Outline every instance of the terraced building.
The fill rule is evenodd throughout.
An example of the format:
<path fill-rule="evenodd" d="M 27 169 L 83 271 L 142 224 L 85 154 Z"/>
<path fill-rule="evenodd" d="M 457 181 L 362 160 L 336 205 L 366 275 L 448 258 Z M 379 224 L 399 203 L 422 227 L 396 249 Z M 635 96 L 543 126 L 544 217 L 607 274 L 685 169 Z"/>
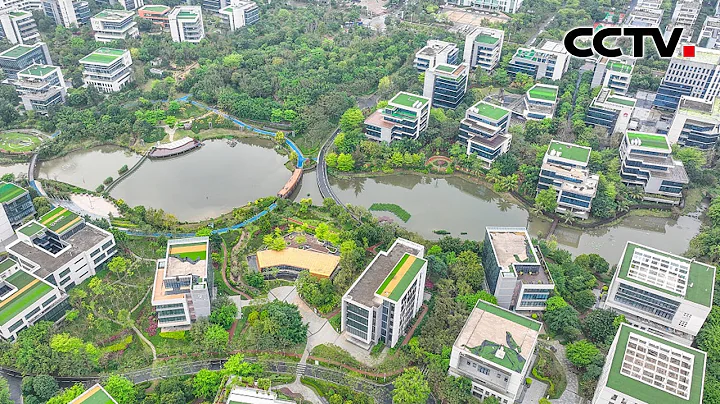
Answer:
<path fill-rule="evenodd" d="M 424 258 L 424 246 L 399 237 L 387 251 L 381 251 L 371 262 L 342 298 L 342 330 L 348 340 L 368 350 L 380 342 L 391 347 L 395 346 L 406 332 L 422 304 L 427 267 L 427 262 Z"/>
<path fill-rule="evenodd" d="M 570 56 L 561 42 L 546 40 L 538 47 L 526 48 L 521 47 L 517 49 L 510 62 L 507 69 L 509 74 L 514 77 L 518 73 L 524 73 L 538 80 L 545 78 L 552 80 L 559 80 L 569 67 Z"/>
<path fill-rule="evenodd" d="M 132 67 L 132 59 L 129 51 L 125 49 L 100 48 L 86 56 L 78 62 L 84 66 L 83 75 L 83 80 L 86 86 L 94 86 L 98 91 L 107 93 L 120 91 L 125 85 L 133 80 Z"/>
<path fill-rule="evenodd" d="M 527 119 L 532 119 L 541 120 L 547 118 L 552 118 L 556 109 L 559 87 L 551 85 L 541 84 L 538 83 L 532 86 L 527 92 L 524 99 L 524 103 L 523 116 Z"/>
<path fill-rule="evenodd" d="M 592 81 L 592 87 L 596 87 L 600 86 L 611 89 L 616 93 L 624 96 L 628 91 L 634 67 L 634 62 L 631 58 L 617 59 L 611 59 L 603 57 L 597 62 Z"/>
<path fill-rule="evenodd" d="M 389 142 L 400 139 L 417 139 L 421 133 L 427 129 L 429 118 L 431 103 L 429 98 L 406 92 L 400 92 L 389 101 L 387 106 L 374 112 L 364 121 L 366 137 L 372 140 Z"/>
<path fill-rule="evenodd" d="M 466 110 L 465 118 L 461 120 L 459 131 L 459 140 L 467 145 L 466 154 L 475 156 L 485 162 L 488 168 L 501 155 L 508 151 L 512 137 L 508 130 L 511 114 L 510 110 L 489 103 L 481 101 Z"/>
<path fill-rule="evenodd" d="M 674 115 L 673 120 L 668 132 L 668 139 L 671 144 L 677 143 L 683 146 L 690 146 L 705 150 L 713 149 L 717 143 L 720 136 L 720 96 L 711 101 L 686 96 L 682 96 L 678 107 Z"/>
<path fill-rule="evenodd" d="M 496 29 L 481 27 L 477 27 L 471 33 L 466 36 L 463 55 L 465 63 L 469 63 L 471 69 L 479 67 L 485 70 L 490 71 L 498 65 L 500 58 L 504 37 L 504 31 Z"/>

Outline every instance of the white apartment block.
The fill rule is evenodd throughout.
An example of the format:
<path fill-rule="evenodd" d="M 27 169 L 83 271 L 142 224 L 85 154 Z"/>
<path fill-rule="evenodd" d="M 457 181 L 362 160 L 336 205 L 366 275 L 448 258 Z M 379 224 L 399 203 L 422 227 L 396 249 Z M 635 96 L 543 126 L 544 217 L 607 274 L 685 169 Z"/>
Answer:
<path fill-rule="evenodd" d="M 348 341 L 368 349 L 381 342 L 390 347 L 396 346 L 410 326 L 413 319 L 422 306 L 427 266 L 427 262 L 424 258 L 424 246 L 399 237 L 387 251 L 380 251 L 342 298 L 342 331 Z"/>
<path fill-rule="evenodd" d="M 665 10 L 662 9 L 662 1 L 654 0 L 640 0 L 631 12 L 626 18 L 625 25 L 635 27 L 659 27 Z"/>
<path fill-rule="evenodd" d="M 423 72 L 430 68 L 435 66 L 438 64 L 448 64 L 453 65 L 458 64 L 458 60 L 459 50 L 456 44 L 438 40 L 428 40 L 426 46 L 416 53 L 413 66 L 419 71 Z"/>
<path fill-rule="evenodd" d="M 107 93 L 120 91 L 125 85 L 133 80 L 132 67 L 132 59 L 129 51 L 124 49 L 100 48 L 78 61 L 84 66 L 83 75 L 83 80 L 86 86 L 94 86 L 98 91 Z"/>
<path fill-rule="evenodd" d="M 534 362 L 538 336 L 542 325 L 541 323 L 484 301 L 480 300 L 473 309 L 452 348 L 448 373 L 452 376 L 469 378 L 472 383 L 472 393 L 481 400 L 492 396 L 498 399 L 501 404 L 511 404 L 520 401 L 523 391 L 526 387 L 525 380 L 530 374 Z"/>
<path fill-rule="evenodd" d="M 496 29 L 482 27 L 478 27 L 466 36 L 463 57 L 465 63 L 469 63 L 471 69 L 479 67 L 485 70 L 490 71 L 499 64 L 504 37 L 504 31 Z"/>
<path fill-rule="evenodd" d="M 670 60 L 668 68 L 660 85 L 653 105 L 659 108 L 673 110 L 677 108 L 682 95 L 700 98 L 710 101 L 720 94 L 720 50 L 701 48 L 696 48 L 694 57 L 683 57 L 682 52 L 682 46 L 678 46 L 678 53 Z"/>
<path fill-rule="evenodd" d="M 259 21 L 259 9 L 257 5 L 254 1 L 233 1 L 230 6 L 224 8 L 218 11 L 221 18 L 229 27 L 230 31 L 234 31 L 243 27 L 253 25 Z"/>
<path fill-rule="evenodd" d="M 589 107 L 585 117 L 586 124 L 591 125 L 595 127 L 602 126 L 606 128 L 610 134 L 627 131 L 637 100 L 633 98 L 615 94 L 614 90 L 607 88 L 603 88 L 592 102 Z"/>
<path fill-rule="evenodd" d="M 202 17 L 202 9 L 198 6 L 177 6 L 169 13 L 169 23 L 172 40 L 175 42 L 187 42 L 196 43 L 201 41 L 205 36 L 204 27 Z"/>
<path fill-rule="evenodd" d="M 522 3 L 522 0 L 499 0 L 501 1 L 493 0 L 456 0 L 451 2 L 464 7 L 472 7 L 479 11 L 495 13 L 497 12 L 510 13 L 516 13 L 519 9 Z"/>
<path fill-rule="evenodd" d="M 426 129 L 428 125 L 431 103 L 429 98 L 405 92 L 400 92 L 388 102 L 387 106 L 374 112 L 364 121 L 366 137 L 372 140 L 382 141 L 390 143 L 394 140 L 410 138 L 417 139 L 421 133 Z"/>
<path fill-rule="evenodd" d="M 89 22 L 90 10 L 88 2 L 84 1 L 60 0 L 43 0 L 42 6 L 44 11 L 47 16 L 53 19 L 56 24 L 67 28 L 76 27 Z"/>
<path fill-rule="evenodd" d="M 524 104 L 523 111 L 523 117 L 529 119 L 540 120 L 553 117 L 556 109 L 559 90 L 558 86 L 542 84 L 539 83 L 532 86 L 527 92 L 523 100 Z"/>
<path fill-rule="evenodd" d="M 683 146 L 690 146 L 699 148 L 705 150 L 713 149 L 717 143 L 720 136 L 720 97 L 716 97 L 713 101 L 707 101 L 682 95 L 679 106 L 675 113 L 673 120 L 668 132 L 668 139 L 671 144 L 677 143 Z"/>
<path fill-rule="evenodd" d="M 13 44 L 32 44 L 40 40 L 40 35 L 35 21 L 31 13 L 26 11 L 10 11 L 6 10 L 0 13 L 0 35 Z"/>
<path fill-rule="evenodd" d="M 708 16 L 705 21 L 702 28 L 697 42 L 697 46 L 711 49 L 720 50 L 720 17 Z"/>
<path fill-rule="evenodd" d="M 570 56 L 561 42 L 546 40 L 538 47 L 527 48 L 521 47 L 517 49 L 508 66 L 508 73 L 513 76 L 518 73 L 525 73 L 537 80 L 544 78 L 552 80 L 559 80 L 569 67 Z"/>
<path fill-rule="evenodd" d="M 139 36 L 139 31 L 137 24 L 134 20 L 135 12 L 124 10 L 104 10 L 90 19 L 92 28 L 95 33 L 94 36 L 96 41 L 105 43 L 120 40 L 125 40 L 129 38 L 134 38 Z"/>
<path fill-rule="evenodd" d="M 459 131 L 459 140 L 467 145 L 466 154 L 475 156 L 483 161 L 488 168 L 500 156 L 509 150 L 512 137 L 508 130 L 511 114 L 510 110 L 484 101 L 480 101 L 466 110 L 465 118 L 461 120 Z"/>
<path fill-rule="evenodd" d="M 209 237 L 194 237 L 182 239 L 172 239 L 168 241 L 165 260 L 158 260 L 153 287 L 151 302 L 158 316 L 158 324 L 163 331 L 180 330 L 188 329 L 196 319 L 209 317 L 211 309 L 211 297 L 210 290 L 213 284 L 213 272 L 211 266 Z"/>
<path fill-rule="evenodd" d="M 60 68 L 56 66 L 42 65 L 33 65 L 18 73 L 18 79 L 13 83 L 26 111 L 31 110 L 46 114 L 51 107 L 65 102 L 67 91 L 67 87 L 62 73 Z"/>
<path fill-rule="evenodd" d="M 35 64 L 52 65 L 52 62 L 47 45 L 42 42 L 37 42 L 31 45 L 24 45 L 18 44 L 0 53 L 0 67 L 11 82 L 16 79 L 19 72 Z"/>
<path fill-rule="evenodd" d="M 603 306 L 624 315 L 629 323 L 652 334 L 686 345 L 691 344 L 708 316 L 712 307 L 715 276 L 715 267 L 633 242 L 627 242 Z"/>
<path fill-rule="evenodd" d="M 611 59 L 602 57 L 596 65 L 592 82 L 592 88 L 601 86 L 612 89 L 616 93 L 620 95 L 625 95 L 628 91 L 635 63 L 633 59 L 629 58 Z"/>
<path fill-rule="evenodd" d="M 545 311 L 546 302 L 554 288 L 554 283 L 551 275 L 545 266 L 544 260 L 538 249 L 532 243 L 526 228 L 514 227 L 486 227 L 486 236 L 483 246 L 482 259 L 486 275 L 486 280 L 489 290 L 497 299 L 499 307 L 515 311 Z"/>
<path fill-rule="evenodd" d="M 558 192 L 556 212 L 570 212 L 577 217 L 585 219 L 589 217 L 593 199 L 596 195 L 599 179 L 599 175 L 591 175 L 588 168 L 589 157 L 592 149 L 588 147 L 552 140 L 543 159 L 538 182 L 538 191 L 550 188 L 554 189 Z"/>
<path fill-rule="evenodd" d="M 648 404 L 671 403 L 702 404 L 703 400 L 703 393 L 706 364 L 706 353 L 691 347 L 678 344 L 625 324 L 621 324 L 611 345 L 591 404 Z"/>
<path fill-rule="evenodd" d="M 702 0 L 678 0 L 676 3 L 673 14 L 671 18 L 671 22 L 667 25 L 665 35 L 666 39 L 669 39 L 671 33 L 674 28 L 682 28 L 683 32 L 681 37 L 681 41 L 686 42 L 690 42 L 693 36 L 693 29 L 702 7 Z"/>
<path fill-rule="evenodd" d="M 432 106 L 438 108 L 442 108 L 455 109 L 462 101 L 467 90 L 469 67 L 465 64 L 456 65 L 438 64 L 433 67 L 428 68 L 425 72 L 423 87 L 423 97 L 430 98 Z"/>
<path fill-rule="evenodd" d="M 119 2 L 124 9 L 130 11 L 134 11 L 144 6 L 144 0 L 119 0 Z"/>

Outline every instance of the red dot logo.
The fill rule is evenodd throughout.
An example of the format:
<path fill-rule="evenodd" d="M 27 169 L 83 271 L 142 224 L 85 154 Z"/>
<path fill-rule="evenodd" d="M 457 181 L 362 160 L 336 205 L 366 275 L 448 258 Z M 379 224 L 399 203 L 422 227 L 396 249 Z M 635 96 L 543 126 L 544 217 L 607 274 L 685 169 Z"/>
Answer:
<path fill-rule="evenodd" d="M 683 57 L 695 57 L 695 46 L 693 45 L 687 45 L 683 46 Z"/>

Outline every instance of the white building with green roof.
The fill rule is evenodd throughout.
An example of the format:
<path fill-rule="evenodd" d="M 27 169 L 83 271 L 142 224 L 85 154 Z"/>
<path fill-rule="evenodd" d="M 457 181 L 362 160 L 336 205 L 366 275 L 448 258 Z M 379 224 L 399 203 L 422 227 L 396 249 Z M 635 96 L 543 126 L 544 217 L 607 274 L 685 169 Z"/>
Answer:
<path fill-rule="evenodd" d="M 32 44 L 40 40 L 40 35 L 35 21 L 32 14 L 28 11 L 16 10 L 6 10 L 0 12 L 0 35 L 13 44 Z"/>
<path fill-rule="evenodd" d="M 475 156 L 483 161 L 487 168 L 500 156 L 508 151 L 511 143 L 512 135 L 508 133 L 508 129 L 511 116 L 511 110 L 483 101 L 480 101 L 466 110 L 465 118 L 461 120 L 459 131 L 459 141 L 467 145 L 466 154 Z"/>
<path fill-rule="evenodd" d="M 509 404 L 520 401 L 526 388 L 525 379 L 530 376 L 535 356 L 535 351 L 542 324 L 534 320 L 484 301 L 480 300 L 473 309 L 453 345 L 450 360 L 449 375 L 468 378 L 472 381 L 472 393 L 482 400 L 491 396 L 496 397 L 501 404 Z"/>
<path fill-rule="evenodd" d="M 405 92 L 400 92 L 389 101 L 387 106 L 376 111 L 372 114 L 364 121 L 365 127 L 365 134 L 368 139 L 387 142 L 400 139 L 417 139 L 421 133 L 426 129 L 428 125 L 431 102 L 429 98 L 418 95 Z"/>
<path fill-rule="evenodd" d="M 251 387 L 245 387 L 237 384 L 235 380 L 236 376 L 228 378 L 228 383 L 226 387 L 229 391 L 225 404 L 294 404 L 295 401 L 288 400 L 279 398 L 277 393 L 271 390 L 264 390 Z"/>
<path fill-rule="evenodd" d="M 342 298 L 341 329 L 347 340 L 368 350 L 380 342 L 391 347 L 395 346 L 406 332 L 422 305 L 427 267 L 427 262 L 424 258 L 424 246 L 399 237 L 387 251 L 380 251 Z"/>
<path fill-rule="evenodd" d="M 648 332 L 643 331 L 626 324 L 621 324 L 611 345 L 591 404 L 701 404 L 703 400 L 704 381 L 706 365 L 706 353 L 688 346 L 681 345 Z"/>
<path fill-rule="evenodd" d="M 526 119 L 531 119 L 540 120 L 553 117 L 557 104 L 559 90 L 558 86 L 542 84 L 539 83 L 534 85 L 527 91 L 523 101 L 524 102 L 523 115 Z"/>
<path fill-rule="evenodd" d="M 625 315 L 629 323 L 649 332 L 677 342 L 690 345 L 708 316 L 712 307 L 716 267 L 632 242 L 627 242 L 608 292 L 604 306 Z"/>
<path fill-rule="evenodd" d="M 682 194 L 682 188 L 690 182 L 683 164 L 672 157 L 672 151 L 667 136 L 662 134 L 627 131 L 621 142 L 620 148 L 621 174 L 622 181 L 627 185 L 641 187 L 645 193 L 644 200 L 672 204 L 679 204 Z"/>
<path fill-rule="evenodd" d="M 94 36 L 96 41 L 105 43 L 114 41 L 125 40 L 129 38 L 135 38 L 139 36 L 139 30 L 137 24 L 134 19 L 136 12 L 124 10 L 111 10 L 107 9 L 100 12 L 90 19 L 91 25 L 94 32 Z"/>
<path fill-rule="evenodd" d="M 544 78 L 552 80 L 559 80 L 569 67 L 570 56 L 561 42 L 549 40 L 545 40 L 539 47 L 526 48 L 522 47 L 518 48 L 509 63 L 507 70 L 509 74 L 513 77 L 518 73 L 523 73 L 528 75 L 537 80 Z"/>
<path fill-rule="evenodd" d="M 720 136 L 720 97 L 716 97 L 714 100 L 708 101 L 704 99 L 685 96 L 682 96 L 678 107 L 674 115 L 673 120 L 668 132 L 668 139 L 671 144 L 677 143 L 683 146 L 690 146 L 699 148 L 705 150 L 713 149 L 717 143 Z"/>
<path fill-rule="evenodd" d="M 490 72 L 499 64 L 504 37 L 504 31 L 502 30 L 483 27 L 477 27 L 466 36 L 463 55 L 465 63 L 469 63 L 471 69 L 479 67 Z"/>
<path fill-rule="evenodd" d="M 83 75 L 83 80 L 86 86 L 94 86 L 98 91 L 107 93 L 120 91 L 124 88 L 126 84 L 133 81 L 132 60 L 129 50 L 124 49 L 104 48 L 100 48 L 86 56 L 78 62 L 84 66 Z"/>
<path fill-rule="evenodd" d="M 67 404 L 118 404 L 116 400 L 99 384 L 95 384 L 77 397 L 73 400 Z"/>
<path fill-rule="evenodd" d="M 425 71 L 423 90 L 423 97 L 430 98 L 433 107 L 442 108 L 455 109 L 462 101 L 465 95 L 467 89 L 469 69 L 466 64 L 454 65 L 439 63 Z"/>
<path fill-rule="evenodd" d="M 253 25 L 259 21 L 259 8 L 254 1 L 243 1 L 233 0 L 230 5 L 219 10 L 218 12 L 221 18 L 229 27 L 230 31 L 234 31 L 243 27 Z"/>
<path fill-rule="evenodd" d="M 629 87 L 635 62 L 632 58 L 626 57 L 614 59 L 603 57 L 596 63 L 592 84 L 592 88 L 600 86 L 614 90 L 614 92 L 621 95 L 625 95 L 629 89 Z"/>
<path fill-rule="evenodd" d="M 538 180 L 538 191 L 551 188 L 557 191 L 557 204 L 556 213 L 570 212 L 575 216 L 585 219 L 589 217 L 593 199 L 596 195 L 599 179 L 599 175 L 589 173 L 588 164 L 592 148 L 574 144 L 552 140 L 544 156 Z"/>
<path fill-rule="evenodd" d="M 594 127 L 600 126 L 605 127 L 608 131 L 610 135 L 618 132 L 623 133 L 628 129 L 637 101 L 636 99 L 616 94 L 612 89 L 606 88 L 602 88 L 590 105 L 586 114 L 585 119 L 585 123 Z"/>
<path fill-rule="evenodd" d="M 423 72 L 430 68 L 442 63 L 443 64 L 449 64 L 453 65 L 463 61 L 458 61 L 459 51 L 457 44 L 439 40 L 428 40 L 426 46 L 424 47 L 416 53 L 413 65 L 419 72 Z"/>
<path fill-rule="evenodd" d="M 17 79 L 17 73 L 34 64 L 52 65 L 52 62 L 47 45 L 42 42 L 37 42 L 31 45 L 26 45 L 18 44 L 0 53 L 0 67 L 10 80 Z"/>
<path fill-rule="evenodd" d="M 20 97 L 25 110 L 32 110 L 43 114 L 47 114 L 50 108 L 56 105 L 62 104 L 66 101 L 67 86 L 60 68 L 56 66 L 44 65 L 33 65 L 18 73 L 18 79 L 13 82 L 17 92 Z"/>
<path fill-rule="evenodd" d="M 196 43 L 201 41 L 205 36 L 202 14 L 202 8 L 199 6 L 177 6 L 168 14 L 171 37 L 174 42 L 187 42 Z"/>

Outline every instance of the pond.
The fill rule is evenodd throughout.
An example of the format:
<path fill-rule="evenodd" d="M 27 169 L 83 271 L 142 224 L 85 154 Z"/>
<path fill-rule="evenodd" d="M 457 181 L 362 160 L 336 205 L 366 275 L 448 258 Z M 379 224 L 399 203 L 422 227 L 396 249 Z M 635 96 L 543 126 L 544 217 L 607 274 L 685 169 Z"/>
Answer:
<path fill-rule="evenodd" d="M 72 152 L 62 157 L 40 162 L 37 169 L 37 178 L 54 180 L 74 185 L 90 190 L 95 190 L 108 177 L 118 178 L 118 170 L 124 165 L 131 167 L 142 157 L 127 149 L 116 146 L 101 146 Z"/>

